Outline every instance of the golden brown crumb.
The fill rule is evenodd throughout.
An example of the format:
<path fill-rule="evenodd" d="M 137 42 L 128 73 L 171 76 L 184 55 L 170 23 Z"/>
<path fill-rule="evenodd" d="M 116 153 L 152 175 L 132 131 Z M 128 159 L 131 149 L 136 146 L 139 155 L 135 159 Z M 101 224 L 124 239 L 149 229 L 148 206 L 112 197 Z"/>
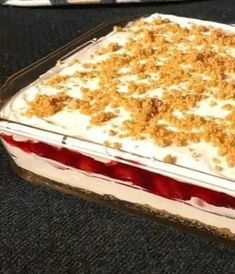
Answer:
<path fill-rule="evenodd" d="M 104 146 L 109 147 L 111 146 L 111 143 L 107 140 L 104 141 Z"/>
<path fill-rule="evenodd" d="M 122 146 L 122 144 L 118 142 L 111 143 L 110 141 L 106 140 L 104 142 L 104 146 L 114 148 L 120 150 Z"/>
<path fill-rule="evenodd" d="M 231 104 L 227 104 L 225 105 L 224 105 L 223 109 L 228 110 L 232 110 L 233 106 Z"/>
<path fill-rule="evenodd" d="M 114 148 L 120 150 L 122 148 L 122 144 L 118 142 L 114 142 L 113 145 Z"/>
<path fill-rule="evenodd" d="M 78 109 L 80 106 L 80 100 L 78 99 L 72 98 L 68 100 L 67 107 L 72 110 Z"/>
<path fill-rule="evenodd" d="M 118 133 L 114 130 L 109 130 L 109 134 L 110 136 L 114 136 Z"/>
<path fill-rule="evenodd" d="M 122 30 L 122 27 L 118 26 L 114 26 L 113 29 L 114 32 L 118 32 Z"/>
<path fill-rule="evenodd" d="M 121 48 L 119 44 L 117 43 L 112 43 L 108 45 L 107 49 L 112 52 L 119 50 Z"/>
<path fill-rule="evenodd" d="M 163 159 L 163 161 L 170 164 L 174 164 L 176 161 L 176 157 L 169 154 L 170 155 L 165 156 Z"/>
<path fill-rule="evenodd" d="M 29 108 L 26 113 L 29 117 L 34 115 L 40 117 L 48 117 L 55 114 L 56 113 L 63 109 L 66 103 L 66 102 L 69 98 L 70 97 L 66 95 L 62 93 L 63 94 L 54 95 L 50 96 L 46 95 L 37 95 L 35 99 L 30 103 Z"/>
<path fill-rule="evenodd" d="M 98 125 L 108 121 L 114 118 L 115 117 L 117 116 L 114 113 L 110 112 L 102 112 L 96 115 L 97 116 L 92 116 L 90 122 L 93 124 Z"/>
<path fill-rule="evenodd" d="M 49 78 L 45 80 L 45 83 L 49 85 L 53 85 L 58 84 L 65 81 L 67 78 L 66 76 L 56 75 L 54 76 Z"/>

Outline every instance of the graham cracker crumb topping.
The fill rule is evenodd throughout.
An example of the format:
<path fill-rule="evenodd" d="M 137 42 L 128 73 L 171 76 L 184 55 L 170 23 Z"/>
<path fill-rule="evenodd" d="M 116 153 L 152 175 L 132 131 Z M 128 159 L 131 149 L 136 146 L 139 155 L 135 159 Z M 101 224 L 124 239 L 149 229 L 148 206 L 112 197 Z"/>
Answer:
<path fill-rule="evenodd" d="M 114 33 L 121 32 L 127 34 L 126 44 L 111 43 L 98 49 L 92 60 L 98 56 L 102 58 L 95 62 L 80 63 L 81 69 L 68 76 L 53 76 L 44 82 L 45 86 L 49 85 L 56 88 L 70 81 L 82 83 L 80 87 L 81 99 L 75 99 L 65 93 L 50 96 L 44 95 L 38 95 L 29 105 L 28 116 L 48 117 L 66 108 L 70 110 L 77 110 L 90 117 L 90 125 L 102 126 L 107 122 L 111 125 L 110 136 L 129 137 L 139 140 L 148 138 L 161 147 L 174 146 L 185 146 L 191 143 L 206 142 L 217 148 L 218 156 L 224 156 L 229 166 L 235 166 L 235 63 L 234 56 L 231 52 L 235 49 L 235 34 L 212 27 L 193 25 L 185 27 L 173 22 L 159 17 L 150 23 L 142 19 L 135 21 L 133 25 L 114 28 Z M 207 99 L 211 108 L 218 108 L 218 102 L 224 102 L 222 107 L 227 113 L 224 118 L 217 116 L 215 110 L 214 115 L 204 114 L 205 110 L 196 111 Z M 115 129 L 113 121 L 120 116 L 123 111 L 128 114 L 119 127 Z M 173 164 L 177 159 L 168 154 L 163 160 Z M 96 88 L 91 89 L 87 83 L 97 80 Z"/>
<path fill-rule="evenodd" d="M 53 95 L 52 96 L 46 95 L 37 95 L 33 102 L 31 103 L 30 104 L 29 109 L 28 109 L 26 114 L 29 116 L 33 116 L 34 115 L 40 117 L 48 117 L 62 110 L 65 106 L 69 99 L 69 95 L 68 97 L 67 95 L 62 93 L 63 94 Z"/>
<path fill-rule="evenodd" d="M 122 148 L 122 144 L 118 142 L 113 142 L 113 143 L 107 140 L 104 141 L 104 146 L 114 148 L 120 150 Z"/>
<path fill-rule="evenodd" d="M 114 113 L 110 112 L 102 112 L 96 115 L 97 116 L 92 116 L 90 122 L 95 125 L 98 125 L 102 123 L 106 122 L 110 120 L 116 116 Z"/>
<path fill-rule="evenodd" d="M 170 164 L 174 164 L 176 161 L 176 157 L 175 157 L 171 155 L 168 155 L 164 157 L 163 160 L 165 162 Z"/>

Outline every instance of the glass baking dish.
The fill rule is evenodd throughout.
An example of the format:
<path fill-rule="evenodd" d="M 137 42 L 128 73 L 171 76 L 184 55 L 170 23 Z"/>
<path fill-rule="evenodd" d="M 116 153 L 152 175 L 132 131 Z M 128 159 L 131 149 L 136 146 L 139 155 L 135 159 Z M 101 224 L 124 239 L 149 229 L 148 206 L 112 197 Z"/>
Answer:
<path fill-rule="evenodd" d="M 12 166 L 18 175 L 33 183 L 37 183 L 54 188 L 60 191 L 83 197 L 117 207 L 125 211 L 129 211 L 176 225 L 195 232 L 199 232 L 230 243 L 235 243 L 235 182 L 231 180 L 184 167 L 176 164 L 170 164 L 151 158 L 128 152 L 124 150 L 107 147 L 98 143 L 38 128 L 4 119 L 0 119 L 0 133 L 2 143 L 9 155 Z M 1 88 L 0 95 L 0 109 L 13 96 L 20 90 L 32 83 L 41 75 L 45 77 L 54 73 L 51 69 L 57 64 L 69 59 L 71 55 L 95 45 L 117 25 L 123 26 L 133 17 L 127 20 L 110 24 L 102 24 L 75 40 L 10 77 Z"/>

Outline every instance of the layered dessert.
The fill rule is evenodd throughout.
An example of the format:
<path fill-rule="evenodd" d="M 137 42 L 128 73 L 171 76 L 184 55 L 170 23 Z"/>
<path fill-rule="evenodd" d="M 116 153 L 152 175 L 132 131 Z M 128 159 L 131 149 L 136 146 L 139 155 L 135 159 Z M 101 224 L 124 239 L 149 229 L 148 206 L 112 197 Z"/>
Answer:
<path fill-rule="evenodd" d="M 115 26 L 111 33 L 91 45 L 62 61 L 32 84 L 21 90 L 2 107 L 0 127 L 2 142 L 18 166 L 35 174 L 59 183 L 100 195 L 109 195 L 118 200 L 128 202 L 166 216 L 173 215 L 177 218 L 199 223 L 203 226 L 234 239 L 235 235 L 235 66 L 235 28 L 230 26 L 167 15 L 155 14 L 129 23 L 124 27 Z M 9 131 L 9 121 L 14 122 Z M 22 135 L 23 128 L 29 133 Z"/>

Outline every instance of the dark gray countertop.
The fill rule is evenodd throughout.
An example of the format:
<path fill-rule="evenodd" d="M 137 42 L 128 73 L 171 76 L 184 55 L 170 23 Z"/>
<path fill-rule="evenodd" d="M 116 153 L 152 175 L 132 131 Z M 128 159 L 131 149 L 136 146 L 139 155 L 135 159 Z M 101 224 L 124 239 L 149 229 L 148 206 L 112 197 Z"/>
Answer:
<path fill-rule="evenodd" d="M 99 205 L 43 188 L 33 186 L 13 174 L 2 148 L 0 146 L 0 273 L 123 273 L 224 273 L 235 273 L 235 248 L 228 247 L 208 240 L 199 236 L 189 234 L 164 225 Z M 185 16 L 230 23 L 235 23 L 235 5 L 234 0 L 214 0 L 185 3 L 160 5 L 154 4 L 149 5 L 95 6 L 85 6 L 74 8 L 41 9 L 13 8 L 0 7 L 0 83 L 13 73 L 83 33 L 100 22 L 124 18 L 128 16 L 155 12 L 170 13 Z"/>

